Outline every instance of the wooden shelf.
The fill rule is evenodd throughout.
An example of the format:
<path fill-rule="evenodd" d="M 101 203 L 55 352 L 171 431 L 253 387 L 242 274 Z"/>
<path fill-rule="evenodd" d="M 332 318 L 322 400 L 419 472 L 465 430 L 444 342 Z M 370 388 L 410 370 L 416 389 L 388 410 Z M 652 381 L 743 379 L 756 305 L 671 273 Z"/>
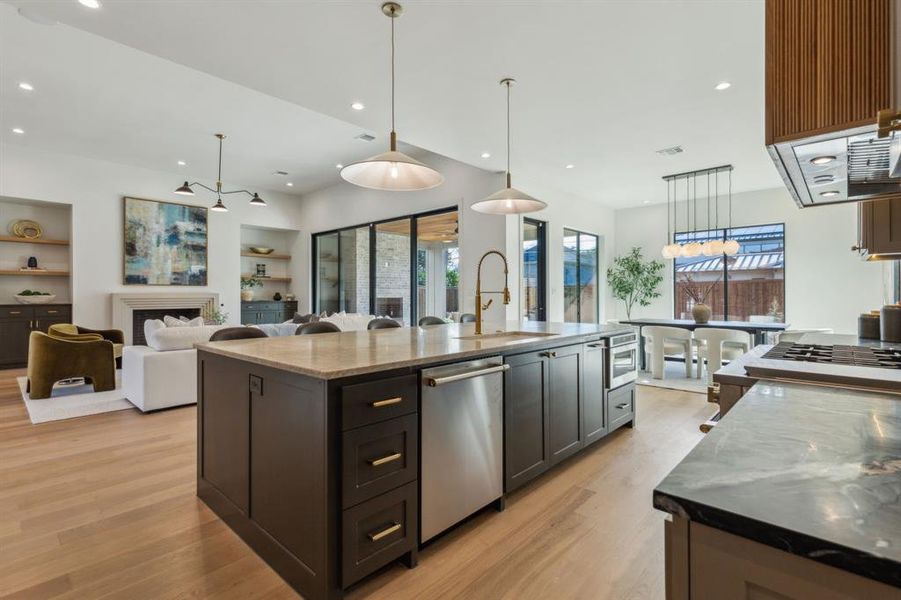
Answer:
<path fill-rule="evenodd" d="M 292 281 L 290 277 L 284 277 L 269 276 L 265 277 L 256 277 L 263 282 L 283 282 L 287 283 Z M 247 279 L 253 277 L 249 275 L 242 275 L 242 279 Z"/>
<path fill-rule="evenodd" d="M 0 242 L 24 243 L 48 245 L 66 246 L 70 245 L 68 240 L 56 240 L 40 238 L 36 239 L 32 239 L 9 236 L 0 236 Z"/>
<path fill-rule="evenodd" d="M 23 271 L 16 269 L 18 270 L 0 270 L 0 276 L 29 276 L 52 277 L 67 277 L 71 274 L 67 271 L 52 270 L 40 271 Z"/>
<path fill-rule="evenodd" d="M 258 258 L 264 259 L 283 260 L 291 260 L 291 255 L 283 254 L 269 253 L 271 254 L 258 254 L 250 252 L 242 252 L 241 255 L 243 257 Z"/>

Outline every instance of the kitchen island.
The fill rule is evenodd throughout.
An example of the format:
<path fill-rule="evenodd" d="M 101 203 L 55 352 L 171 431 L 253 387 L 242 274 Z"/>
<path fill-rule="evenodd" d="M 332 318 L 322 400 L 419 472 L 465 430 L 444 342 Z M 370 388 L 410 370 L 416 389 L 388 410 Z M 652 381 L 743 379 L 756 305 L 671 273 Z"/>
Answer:
<path fill-rule="evenodd" d="M 654 490 L 654 506 L 673 515 L 666 525 L 667 597 L 671 599 L 707 598 L 901 598 L 901 399 L 894 395 L 800 384 L 762 381 L 754 384 L 719 423 Z"/>
<path fill-rule="evenodd" d="M 449 431 L 475 425 L 499 431 L 496 449 L 484 448 L 485 461 L 477 452 L 457 466 L 452 459 L 448 467 L 496 474 L 496 508 L 503 509 L 503 497 L 619 427 L 635 423 L 634 382 L 608 390 L 607 347 L 617 338 L 635 339 L 629 327 L 603 325 L 513 322 L 476 337 L 473 323 L 217 342 L 198 344 L 198 495 L 304 598 L 339 598 L 350 585 L 398 558 L 411 567 L 416 564 L 424 502 L 434 497 L 427 482 L 441 476 L 424 470 L 433 439 L 446 437 L 434 415 L 424 414 L 423 389 L 447 384 L 451 401 L 454 389 L 497 389 L 497 418 L 488 418 L 476 411 L 461 422 L 445 411 Z M 471 388 L 452 387 L 474 375 L 454 369 L 464 361 L 483 365 L 479 371 L 497 379 Z M 477 447 L 483 440 L 466 429 L 457 433 L 471 436 Z"/>

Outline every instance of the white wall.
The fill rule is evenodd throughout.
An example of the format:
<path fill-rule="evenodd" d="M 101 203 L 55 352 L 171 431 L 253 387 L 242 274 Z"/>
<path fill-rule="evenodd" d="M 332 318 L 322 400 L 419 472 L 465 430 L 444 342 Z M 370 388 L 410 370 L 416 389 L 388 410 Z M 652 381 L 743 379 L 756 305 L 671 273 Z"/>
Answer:
<path fill-rule="evenodd" d="M 734 195 L 732 224 L 736 226 L 784 223 L 786 240 L 785 258 L 786 302 L 786 320 L 796 328 L 827 327 L 843 333 L 856 333 L 858 314 L 883 305 L 883 264 L 863 262 L 850 248 L 856 242 L 856 209 L 853 203 L 802 209 L 798 209 L 785 189 L 773 189 Z M 659 258 L 667 233 L 667 211 L 665 203 L 616 211 L 616 251 L 619 256 L 635 246 L 641 247 L 646 257 Z M 633 317 L 673 317 L 672 261 L 666 261 L 664 283 L 660 286 L 663 294 L 648 307 L 633 308 Z M 617 317 L 624 318 L 626 313 L 621 302 L 614 301 L 613 310 Z M 680 219 L 679 230 L 684 229 Z"/>
<path fill-rule="evenodd" d="M 123 285 L 123 196 L 128 196 L 210 206 L 213 202 L 207 193 L 199 192 L 193 197 L 175 196 L 171 191 L 186 177 L 184 173 L 167 173 L 75 156 L 43 153 L 22 147 L 5 144 L 0 146 L 0 196 L 72 204 L 72 295 L 75 322 L 86 327 L 109 327 L 111 318 L 111 292 L 161 291 L 159 287 Z M 240 315 L 240 224 L 300 229 L 299 197 L 268 192 L 262 194 L 268 204 L 267 208 L 251 208 L 246 199 L 235 195 L 226 198 L 230 211 L 226 213 L 209 212 L 208 285 L 205 289 L 218 293 L 232 323 L 238 323 Z M 174 292 L 198 290 L 194 287 L 175 286 L 163 288 Z M 244 187 L 224 182 L 225 189 Z"/>

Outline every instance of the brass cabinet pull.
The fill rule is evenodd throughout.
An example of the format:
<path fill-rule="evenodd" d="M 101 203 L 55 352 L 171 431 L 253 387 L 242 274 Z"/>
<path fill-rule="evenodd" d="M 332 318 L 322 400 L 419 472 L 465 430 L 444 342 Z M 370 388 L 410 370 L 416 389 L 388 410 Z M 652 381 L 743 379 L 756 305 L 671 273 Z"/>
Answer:
<path fill-rule="evenodd" d="M 628 405 L 628 403 L 623 403 L 616 405 L 616 408 L 619 409 L 623 409 L 627 407 Z"/>
<path fill-rule="evenodd" d="M 378 466 L 392 462 L 397 460 L 402 457 L 402 453 L 394 453 L 377 459 L 369 460 L 370 465 L 374 466 Z"/>
<path fill-rule="evenodd" d="M 392 525 L 376 533 L 372 533 L 368 534 L 369 539 L 374 542 L 379 540 L 389 535 L 398 531 L 402 528 L 401 524 L 394 522 Z"/>
<path fill-rule="evenodd" d="M 543 352 L 542 355 L 543 356 L 551 358 L 556 358 L 557 354 L 555 351 L 551 351 L 547 352 Z"/>
<path fill-rule="evenodd" d="M 370 403 L 371 407 L 378 408 L 398 404 L 403 401 L 402 397 L 394 397 L 392 398 L 376 401 Z"/>
<path fill-rule="evenodd" d="M 21 311 L 9 311 L 9 314 L 12 315 L 17 315 L 21 314 Z"/>
<path fill-rule="evenodd" d="M 56 310 L 48 310 L 47 313 L 50 314 L 57 314 L 58 311 Z"/>

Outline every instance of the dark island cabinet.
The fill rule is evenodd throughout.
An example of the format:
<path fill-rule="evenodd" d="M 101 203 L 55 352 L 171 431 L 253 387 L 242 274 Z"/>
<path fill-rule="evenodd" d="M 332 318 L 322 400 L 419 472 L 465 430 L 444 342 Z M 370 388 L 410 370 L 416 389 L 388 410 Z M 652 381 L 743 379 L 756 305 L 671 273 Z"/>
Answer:
<path fill-rule="evenodd" d="M 583 388 L 582 392 L 583 404 L 582 416 L 584 445 L 588 445 L 602 438 L 608 432 L 606 403 L 605 398 L 605 348 L 603 343 L 598 342 L 584 344 L 583 349 Z"/>
<path fill-rule="evenodd" d="M 0 305 L 0 368 L 9 368 L 26 366 L 28 358 L 29 337 L 32 331 L 38 331 L 46 333 L 49 327 L 54 324 L 71 322 L 71 304 L 54 304 L 32 305 L 15 304 L 11 305 Z"/>
<path fill-rule="evenodd" d="M 554 349 L 546 353 L 549 359 L 549 417 L 551 466 L 558 463 L 579 451 L 583 444 L 583 429 L 582 425 L 583 411 L 582 401 L 583 383 L 583 359 L 582 344 Z"/>
<path fill-rule="evenodd" d="M 504 374 L 505 481 L 505 491 L 510 492 L 543 473 L 550 467 L 549 414 L 549 384 L 548 379 L 549 361 L 548 352 L 533 352 L 505 358 L 510 368 Z"/>

